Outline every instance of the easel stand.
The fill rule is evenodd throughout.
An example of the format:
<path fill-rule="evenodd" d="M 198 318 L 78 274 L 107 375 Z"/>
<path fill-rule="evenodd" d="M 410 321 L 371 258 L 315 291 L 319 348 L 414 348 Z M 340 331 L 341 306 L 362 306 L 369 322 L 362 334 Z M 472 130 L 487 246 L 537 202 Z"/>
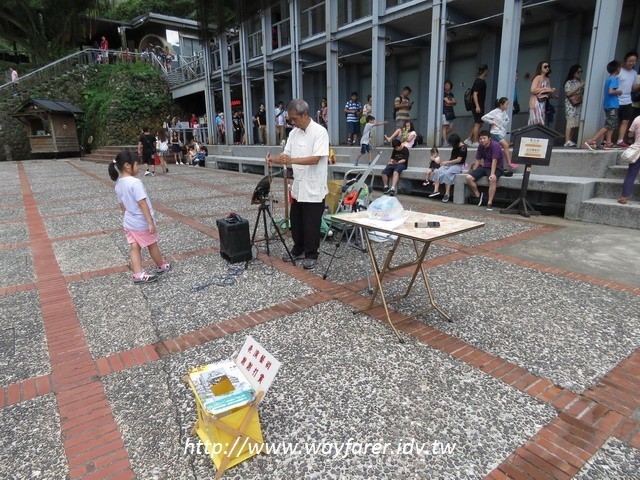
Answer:
<path fill-rule="evenodd" d="M 268 229 L 267 216 L 268 216 L 273 227 L 293 264 L 295 265 L 295 260 L 286 244 L 281 232 L 270 211 L 270 200 L 266 200 L 261 202 L 251 238 L 251 246 L 253 247 L 256 242 L 256 234 L 261 218 L 264 229 L 264 240 L 266 244 L 266 252 L 269 257 L 270 255 L 270 242 Z M 248 261 L 245 265 L 245 269 L 248 265 Z"/>
<path fill-rule="evenodd" d="M 264 392 L 258 392 L 254 401 L 247 405 L 236 410 L 231 413 L 222 415 L 213 415 L 206 410 L 197 399 L 197 420 L 191 434 L 197 434 L 204 444 L 210 457 L 216 468 L 215 478 L 218 480 L 222 477 L 226 470 L 248 459 L 260 451 L 260 446 L 263 442 L 263 438 L 259 418 L 258 408 L 264 396 Z"/>
<path fill-rule="evenodd" d="M 264 443 L 259 416 L 259 407 L 282 364 L 249 335 L 235 358 L 192 368 L 183 378 L 196 397 L 197 419 L 191 434 L 197 434 L 200 440 L 197 453 L 202 453 L 199 448 L 204 444 L 205 452 L 211 459 L 216 468 L 215 479 L 220 479 L 226 470 L 261 452 Z"/>
<path fill-rule="evenodd" d="M 529 217 L 532 215 L 540 215 L 540 213 L 533 208 L 526 199 L 531 168 L 531 164 L 526 164 L 521 187 L 520 197 L 506 208 L 500 210 L 500 214 L 519 214 L 525 217 Z"/>

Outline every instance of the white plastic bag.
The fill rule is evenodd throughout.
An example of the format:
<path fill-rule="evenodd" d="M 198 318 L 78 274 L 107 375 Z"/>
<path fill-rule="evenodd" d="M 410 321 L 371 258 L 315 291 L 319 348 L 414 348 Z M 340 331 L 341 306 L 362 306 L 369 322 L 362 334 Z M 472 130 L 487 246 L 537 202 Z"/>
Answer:
<path fill-rule="evenodd" d="M 373 201 L 368 207 L 367 211 L 368 217 L 377 220 L 382 220 L 387 221 L 400 219 L 403 215 L 404 209 L 396 197 L 388 196 L 383 196 Z"/>
<path fill-rule="evenodd" d="M 625 150 L 621 154 L 619 163 L 622 165 L 627 165 L 637 162 L 640 157 L 640 147 L 635 145 L 631 145 Z"/>

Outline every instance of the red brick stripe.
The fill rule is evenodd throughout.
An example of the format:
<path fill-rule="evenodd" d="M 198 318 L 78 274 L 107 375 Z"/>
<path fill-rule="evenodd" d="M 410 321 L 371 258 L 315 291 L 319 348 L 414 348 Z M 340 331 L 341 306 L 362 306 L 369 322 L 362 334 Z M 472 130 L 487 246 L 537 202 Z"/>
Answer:
<path fill-rule="evenodd" d="M 99 380 L 99 371 L 91 355 L 64 278 L 57 263 L 51 243 L 31 189 L 23 165 L 19 163 L 18 167 L 33 258 L 36 283 L 39 292 L 41 310 L 51 365 L 50 383 L 58 405 L 63 443 L 69 465 L 71 478 L 80 478 L 89 473 L 97 478 L 103 478 L 116 473 L 133 478 L 133 472 L 102 384 Z M 118 432 L 115 439 L 104 444 L 98 431 L 105 428 Z M 14 385 L 7 388 L 7 401 L 19 401 Z M 74 402 L 74 408 L 65 409 L 64 405 Z M 20 396 L 25 393 L 25 388 L 20 388 Z M 77 443 L 78 436 L 82 436 L 83 442 Z"/>

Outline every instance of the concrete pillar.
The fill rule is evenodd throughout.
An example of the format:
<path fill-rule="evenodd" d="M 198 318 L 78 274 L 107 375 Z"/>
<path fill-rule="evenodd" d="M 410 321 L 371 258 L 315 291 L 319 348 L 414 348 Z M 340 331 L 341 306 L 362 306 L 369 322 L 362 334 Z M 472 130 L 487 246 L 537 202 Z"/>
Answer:
<path fill-rule="evenodd" d="M 337 28 L 337 0 L 328 0 L 325 4 L 326 61 L 326 81 L 327 87 L 326 94 L 328 109 L 328 132 L 331 145 L 340 145 L 340 121 L 344 116 L 339 112 L 342 112 L 339 87 L 338 68 L 338 45 L 336 41 L 332 39 L 332 34 Z"/>
<path fill-rule="evenodd" d="M 231 102 L 230 87 L 230 77 L 228 71 L 229 67 L 228 63 L 227 44 L 226 34 L 220 34 L 221 70 L 222 94 L 223 110 L 225 113 L 225 121 L 232 120 L 228 117 L 232 116 L 226 112 L 231 110 L 230 106 Z M 215 118 L 209 127 L 210 134 L 217 135 L 216 131 Z M 228 134 L 229 130 L 226 130 L 227 134 L 225 136 L 225 143 L 229 146 L 229 136 Z"/>
<path fill-rule="evenodd" d="M 588 59 L 583 67 L 583 77 L 586 83 L 582 107 L 578 140 L 579 145 L 592 136 L 602 127 L 604 115 L 603 110 L 603 85 L 607 77 L 606 66 L 608 62 L 612 60 L 615 52 L 622 10 L 623 0 L 597 0 L 594 15 L 594 20 Z"/>
<path fill-rule="evenodd" d="M 372 14 L 372 70 L 371 87 L 372 103 L 373 107 L 372 114 L 376 117 L 376 121 L 380 122 L 384 120 L 385 110 L 386 56 L 386 31 L 385 26 L 380 24 L 379 19 L 384 13 L 385 3 L 378 0 L 374 0 Z M 374 138 L 377 146 L 382 146 L 384 138 L 384 126 L 374 127 L 375 134 Z M 363 98 L 363 105 L 367 99 Z"/>
<path fill-rule="evenodd" d="M 207 30 L 203 29 L 204 33 L 203 44 L 204 44 L 203 59 L 205 79 L 204 77 L 205 85 L 204 91 L 205 97 L 205 106 L 208 129 L 208 133 L 205 141 L 207 144 L 211 144 L 215 143 L 216 136 L 215 115 L 216 117 L 214 96 L 212 91 L 211 80 L 211 55 L 212 55 L 210 38 L 208 36 Z"/>
<path fill-rule="evenodd" d="M 242 80 L 242 106 L 244 123 L 245 135 L 248 145 L 254 145 L 253 131 L 252 112 L 253 99 L 251 85 L 251 79 L 246 66 L 246 60 L 243 61 Z M 263 63 L 266 62 L 267 51 L 265 46 L 265 50 L 263 54 Z M 268 42 L 265 39 L 265 44 Z M 245 59 L 248 57 L 242 57 Z"/>
<path fill-rule="evenodd" d="M 302 70 L 300 67 L 300 59 L 299 50 L 300 38 L 299 25 L 300 19 L 299 2 L 296 0 L 290 0 L 289 4 L 290 16 L 291 57 L 291 71 L 292 93 L 292 99 L 300 98 L 302 94 Z M 273 114 L 273 109 L 271 111 Z"/>
<path fill-rule="evenodd" d="M 426 124 L 423 129 L 426 134 L 425 140 L 426 145 L 439 145 L 441 136 L 441 119 L 443 107 L 443 92 L 444 76 L 446 57 L 446 24 L 447 20 L 446 13 L 447 0 L 433 1 L 431 33 L 431 39 L 429 63 L 428 95 L 421 94 L 422 97 L 428 97 Z"/>
<path fill-rule="evenodd" d="M 499 66 L 497 84 L 496 98 L 503 97 L 509 98 L 511 106 L 513 104 L 518 55 L 522 10 L 522 0 L 505 0 L 500 49 L 500 61 Z M 512 118 L 512 108 L 508 108 L 507 112 L 511 121 Z M 513 126 L 513 122 L 509 125 Z"/>
<path fill-rule="evenodd" d="M 272 62 L 270 61 L 272 50 L 272 35 L 271 26 L 270 9 L 266 9 L 263 14 L 261 25 L 263 36 L 263 63 L 264 85 L 265 98 L 264 99 L 266 112 L 267 124 L 266 132 L 268 144 L 275 144 L 276 140 L 275 118 L 274 114 L 275 108 L 274 75 Z M 253 132 L 253 123 L 251 121 L 252 129 Z"/>

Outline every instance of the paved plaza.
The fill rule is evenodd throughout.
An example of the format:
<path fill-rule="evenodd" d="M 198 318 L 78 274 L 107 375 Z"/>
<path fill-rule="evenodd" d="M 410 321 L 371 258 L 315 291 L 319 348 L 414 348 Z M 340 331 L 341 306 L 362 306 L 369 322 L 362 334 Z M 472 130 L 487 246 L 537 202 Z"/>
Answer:
<path fill-rule="evenodd" d="M 405 343 L 398 342 L 379 305 L 366 313 L 355 312 L 369 302 L 368 256 L 343 245 L 323 280 L 331 256 L 324 252 L 313 272 L 280 260 L 285 248 L 275 239 L 268 257 L 262 241 L 246 270 L 222 260 L 216 220 L 234 211 L 254 224 L 259 209 L 249 201 L 260 176 L 171 165 L 169 174 L 141 178 L 155 207 L 161 249 L 174 268 L 153 285 L 132 285 L 127 244 L 106 164 L 69 160 L 0 162 L 0 479 L 208 479 L 217 472 L 210 459 L 194 446 L 195 401 L 182 376 L 192 367 L 232 357 L 250 334 L 283 364 L 260 409 L 262 432 L 273 452 L 260 454 L 225 472 L 224 479 L 638 479 L 640 468 L 640 231 L 543 217 L 530 219 L 402 195 L 397 197 L 406 209 L 485 222 L 485 227 L 434 243 L 424 264 L 437 302 L 454 320 L 450 323 L 433 311 L 411 320 L 404 317 L 429 305 L 423 284 L 390 311 Z M 402 293 L 412 271 L 404 268 L 386 277 L 388 291 Z M 283 180 L 273 180 L 274 217 L 283 218 Z M 375 243 L 375 253 L 381 260 L 391 245 Z M 410 259 L 413 246 L 403 244 L 398 257 Z"/>

